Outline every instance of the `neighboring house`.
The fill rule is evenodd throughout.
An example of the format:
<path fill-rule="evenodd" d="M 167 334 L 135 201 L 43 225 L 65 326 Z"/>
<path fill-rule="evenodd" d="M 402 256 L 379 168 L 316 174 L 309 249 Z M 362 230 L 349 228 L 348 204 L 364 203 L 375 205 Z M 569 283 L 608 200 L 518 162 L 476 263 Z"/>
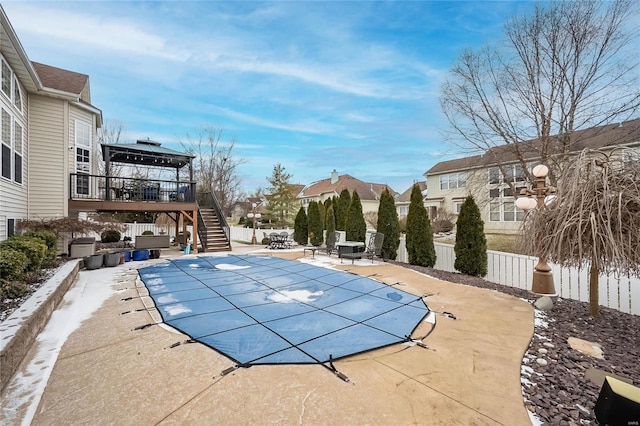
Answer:
<path fill-rule="evenodd" d="M 30 61 L 4 11 L 0 5 L 0 53 L 2 85 L 0 97 L 1 101 L 0 198 L 0 241 L 14 234 L 17 221 L 21 219 L 35 219 L 68 216 L 70 173 L 94 174 L 97 161 L 96 131 L 102 124 L 102 112 L 91 104 L 89 79 L 86 75 Z M 83 182 L 88 183 L 87 179 L 76 182 L 79 191 L 84 191 Z"/>
<path fill-rule="evenodd" d="M 483 155 L 472 156 L 438 163 L 425 173 L 429 195 L 424 201 L 430 212 L 444 209 L 456 214 L 467 195 L 473 195 L 481 211 L 487 233 L 518 233 L 525 212 L 515 207 L 515 200 L 521 188 L 528 187 L 524 172 L 511 145 L 493 148 Z M 570 135 L 575 142 L 571 147 L 570 155 L 576 155 L 585 149 L 598 149 L 608 153 L 615 152 L 624 155 L 627 150 L 640 150 L 640 118 L 624 122 L 577 131 Z M 539 140 L 532 140 L 520 144 L 525 159 L 531 168 L 540 163 Z M 497 167 L 495 158 L 500 158 L 505 174 Z M 512 193 L 509 181 L 516 187 L 516 194 Z"/>
<path fill-rule="evenodd" d="M 419 187 L 423 197 L 423 203 L 427 198 L 427 181 L 419 181 L 410 186 L 406 191 L 399 195 L 395 199 L 395 203 L 399 220 L 407 217 L 410 203 L 411 201 L 411 195 L 413 188 L 413 186 L 417 184 Z M 428 213 L 430 218 L 433 219 L 436 213 L 435 210 L 432 212 L 427 208 Z M 426 203 L 424 207 L 427 207 Z"/>
<path fill-rule="evenodd" d="M 306 208 L 311 201 L 323 202 L 334 196 L 338 197 L 345 188 L 352 194 L 356 190 L 361 200 L 363 213 L 374 212 L 378 211 L 380 197 L 387 185 L 383 184 L 363 182 L 347 174 L 339 176 L 337 171 L 333 170 L 330 178 L 318 181 L 306 186 L 299 192 L 298 197 Z M 393 189 L 389 188 L 391 194 L 394 198 L 397 194 Z"/>

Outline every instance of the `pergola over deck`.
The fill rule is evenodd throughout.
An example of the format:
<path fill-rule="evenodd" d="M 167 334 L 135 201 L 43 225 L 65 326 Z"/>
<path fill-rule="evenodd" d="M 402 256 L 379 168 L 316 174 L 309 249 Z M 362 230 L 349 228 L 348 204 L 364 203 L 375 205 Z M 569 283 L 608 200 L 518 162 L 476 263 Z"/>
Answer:
<path fill-rule="evenodd" d="M 106 176 L 111 176 L 111 163 L 117 163 L 155 167 L 162 167 L 175 169 L 176 175 L 176 181 L 179 181 L 179 172 L 184 166 L 189 166 L 189 180 L 193 182 L 193 173 L 192 162 L 195 156 L 162 147 L 160 143 L 148 140 L 139 140 L 134 144 L 101 144 L 102 152 L 105 163 Z"/>
<path fill-rule="evenodd" d="M 196 187 L 193 177 L 192 161 L 196 156 L 162 147 L 160 143 L 149 140 L 139 140 L 134 144 L 101 144 L 102 153 L 105 164 L 105 176 L 98 176 L 75 173 L 71 175 L 69 209 L 80 211 L 127 212 L 146 212 L 165 213 L 174 220 L 177 235 L 181 216 L 182 215 L 193 222 L 193 249 L 198 247 L 198 206 L 195 199 Z M 163 180 L 118 176 L 113 173 L 113 164 L 122 164 L 154 168 L 175 170 L 175 180 Z M 184 167 L 188 167 L 188 180 L 180 181 L 180 172 Z M 98 191 L 79 191 L 83 181 L 88 188 L 98 187 Z M 186 223 L 183 219 L 183 233 L 186 233 Z"/>

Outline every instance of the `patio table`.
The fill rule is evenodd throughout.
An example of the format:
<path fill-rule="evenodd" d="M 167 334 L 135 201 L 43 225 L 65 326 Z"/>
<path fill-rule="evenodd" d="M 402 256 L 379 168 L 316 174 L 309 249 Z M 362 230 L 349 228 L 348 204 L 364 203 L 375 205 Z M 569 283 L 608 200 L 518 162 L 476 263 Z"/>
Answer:
<path fill-rule="evenodd" d="M 350 241 L 340 242 L 336 243 L 338 251 L 338 257 L 340 258 L 346 253 L 359 253 L 364 252 L 365 248 L 364 242 Z"/>
<path fill-rule="evenodd" d="M 291 248 L 291 241 L 288 234 L 287 235 L 281 234 L 274 234 L 269 235 L 270 240 L 269 247 L 271 249 L 284 249 Z"/>

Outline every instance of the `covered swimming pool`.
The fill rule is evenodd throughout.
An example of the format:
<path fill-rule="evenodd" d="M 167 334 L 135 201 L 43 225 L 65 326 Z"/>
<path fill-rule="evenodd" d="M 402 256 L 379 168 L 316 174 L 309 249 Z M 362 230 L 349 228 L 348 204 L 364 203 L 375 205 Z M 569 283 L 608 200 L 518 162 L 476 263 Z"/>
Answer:
<path fill-rule="evenodd" d="M 367 277 L 270 256 L 244 255 L 225 255 L 175 259 L 139 269 L 139 274 L 165 323 L 194 339 L 222 353 L 240 366 L 263 364 L 323 364 L 343 357 L 402 342 L 411 341 L 410 335 L 428 313 L 429 309 L 421 298 Z"/>

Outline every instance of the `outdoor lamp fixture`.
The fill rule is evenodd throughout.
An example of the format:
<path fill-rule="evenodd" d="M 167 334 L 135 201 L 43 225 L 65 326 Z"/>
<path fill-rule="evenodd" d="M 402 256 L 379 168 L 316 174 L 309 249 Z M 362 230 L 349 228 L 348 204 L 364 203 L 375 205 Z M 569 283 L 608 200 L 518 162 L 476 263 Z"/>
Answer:
<path fill-rule="evenodd" d="M 261 214 L 256 212 L 257 203 L 252 203 L 252 212 L 248 213 L 247 217 L 253 220 L 253 233 L 251 242 L 252 246 L 257 244 L 256 233 L 256 219 L 259 219 L 261 216 Z"/>
<path fill-rule="evenodd" d="M 534 189 L 522 189 L 520 193 L 521 197 L 516 200 L 516 206 L 523 210 L 531 210 L 535 208 L 541 209 L 544 208 L 546 197 L 556 192 L 555 188 L 551 186 L 546 186 L 546 177 L 549 171 L 547 166 L 543 165 L 538 165 L 533 168 L 532 172 L 536 179 Z M 539 255 L 539 260 L 537 264 L 534 268 L 532 287 L 532 292 L 536 294 L 545 295 L 556 295 L 551 270 L 543 255 Z"/>

